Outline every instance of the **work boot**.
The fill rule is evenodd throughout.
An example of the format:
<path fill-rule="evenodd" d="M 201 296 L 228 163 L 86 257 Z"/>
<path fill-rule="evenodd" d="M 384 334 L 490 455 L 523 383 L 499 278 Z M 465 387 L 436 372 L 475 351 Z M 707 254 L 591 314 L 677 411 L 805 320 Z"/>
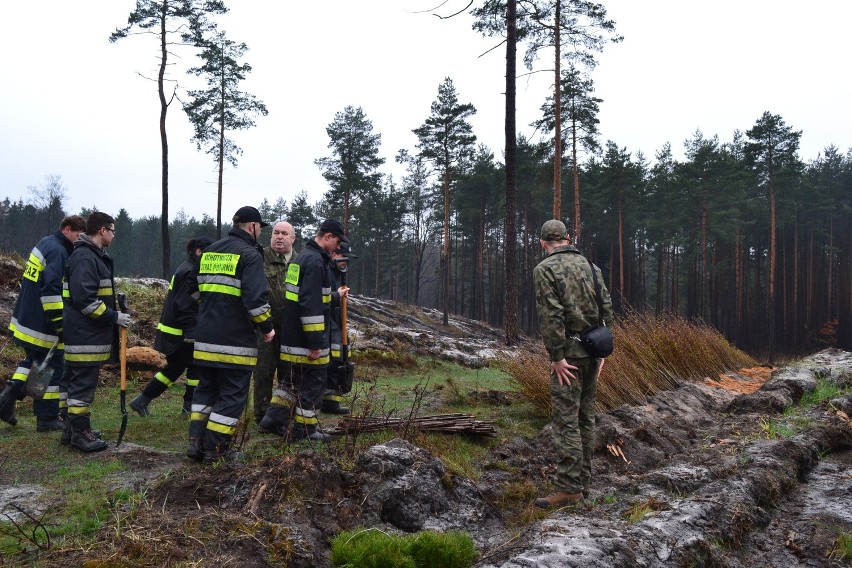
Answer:
<path fill-rule="evenodd" d="M 583 499 L 583 493 L 581 492 L 572 493 L 558 492 L 554 492 L 547 496 L 547 497 L 536 499 L 535 504 L 538 508 L 546 509 L 559 508 L 571 505 L 576 505 L 582 503 Z"/>
<path fill-rule="evenodd" d="M 108 447 L 108 444 L 94 435 L 93 431 L 89 428 L 80 432 L 72 431 L 72 436 L 70 442 L 71 446 L 85 453 L 96 452 L 104 450 Z"/>
<path fill-rule="evenodd" d="M 91 430 L 90 414 L 77 415 L 73 414 L 68 414 L 67 419 L 69 426 L 68 430 L 63 430 L 63 435 L 59 443 L 65 443 L 66 432 L 71 432 L 67 442 L 73 447 L 83 452 L 96 452 L 106 449 L 108 445 L 101 438 L 101 432 Z"/>
<path fill-rule="evenodd" d="M 150 415 L 150 410 L 149 412 L 148 406 L 152 399 L 140 392 L 128 405 L 141 417 L 146 417 Z"/>
<path fill-rule="evenodd" d="M 64 420 L 64 426 L 60 440 L 60 445 L 69 445 L 71 441 L 72 435 L 72 431 L 69 420 Z M 98 430 L 91 430 L 92 434 L 98 439 L 102 439 L 102 432 Z"/>
<path fill-rule="evenodd" d="M 270 433 L 282 436 L 286 434 L 289 423 L 291 411 L 289 407 L 276 404 L 270 405 L 262 419 L 258 424 L 257 429 L 259 433 Z"/>
<path fill-rule="evenodd" d="M 340 401 L 334 400 L 327 400 L 325 399 L 322 401 L 321 412 L 329 414 L 342 415 L 346 415 L 350 414 L 350 408 L 341 406 Z"/>
<path fill-rule="evenodd" d="M 58 417 L 43 417 L 39 416 L 37 419 L 37 426 L 36 428 L 37 432 L 65 431 L 65 422 Z"/>
<path fill-rule="evenodd" d="M 187 457 L 188 457 L 194 461 L 199 462 L 204 461 L 204 451 L 202 443 L 202 439 L 198 437 L 192 437 L 189 441 L 189 446 L 186 452 Z"/>
<path fill-rule="evenodd" d="M 315 426 L 307 427 L 303 425 L 297 424 L 293 427 L 291 434 L 291 441 L 299 441 L 306 440 L 314 442 L 330 442 L 332 438 L 330 435 L 317 430 Z"/>
<path fill-rule="evenodd" d="M 200 462 L 204 460 L 204 443 L 207 420 L 191 420 L 189 424 L 189 446 L 186 453 L 187 457 L 195 461 Z"/>

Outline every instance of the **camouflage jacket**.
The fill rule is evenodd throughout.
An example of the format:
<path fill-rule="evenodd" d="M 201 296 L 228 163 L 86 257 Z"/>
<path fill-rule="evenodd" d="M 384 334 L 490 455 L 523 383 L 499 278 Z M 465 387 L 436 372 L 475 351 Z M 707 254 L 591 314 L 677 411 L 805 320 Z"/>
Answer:
<path fill-rule="evenodd" d="M 564 358 L 581 358 L 589 356 L 579 341 L 579 332 L 598 323 L 598 307 L 596 301 L 593 281 L 589 263 L 573 245 L 558 247 L 535 267 L 533 273 L 540 330 L 547 350 L 552 361 L 558 361 Z M 609 327 L 612 323 L 612 305 L 610 296 L 604 284 L 600 269 L 595 267 L 600 285 L 603 304 L 602 319 Z"/>
<path fill-rule="evenodd" d="M 267 281 L 268 291 L 268 297 L 271 308 L 272 318 L 276 330 L 280 329 L 281 320 L 285 297 L 285 281 L 288 265 L 298 254 L 292 250 L 288 260 L 285 255 L 277 253 L 270 247 L 264 247 L 263 251 L 264 263 L 264 268 Z"/>

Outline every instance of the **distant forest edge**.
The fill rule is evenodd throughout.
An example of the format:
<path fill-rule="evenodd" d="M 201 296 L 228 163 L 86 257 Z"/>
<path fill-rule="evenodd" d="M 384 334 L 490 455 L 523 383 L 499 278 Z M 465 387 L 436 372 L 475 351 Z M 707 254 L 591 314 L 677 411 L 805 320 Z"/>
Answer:
<path fill-rule="evenodd" d="M 808 163 L 798 158 L 798 133 L 782 125 L 772 133 L 792 137 L 789 144 L 760 148 L 759 123 L 745 136 L 737 131 L 730 143 L 696 133 L 685 142 L 685 161 L 676 161 L 668 143 L 656 154 L 653 166 L 640 151 L 634 154 L 610 141 L 577 168 L 581 192 L 582 228 L 579 249 L 601 267 L 618 309 L 648 310 L 700 319 L 716 327 L 738 346 L 758 355 L 768 349 L 770 333 L 779 352 L 795 353 L 819 347 L 818 335 L 823 332 L 840 347 L 852 350 L 852 154 L 830 146 Z M 407 174 L 397 181 L 390 176 L 348 194 L 348 228 L 358 259 L 352 265 L 348 280 L 355 293 L 441 309 L 445 291 L 440 266 L 444 213 L 442 182 L 417 169 L 422 165 L 410 159 Z M 456 171 L 450 190 L 450 311 L 502 327 L 504 320 L 505 168 L 486 147 L 480 146 Z M 553 150 L 551 144 L 518 139 L 517 233 L 510 244 L 519 256 L 519 324 L 526 333 L 535 333 L 537 327 L 530 273 L 541 257 L 537 231 L 551 215 L 553 200 Z M 26 255 L 39 238 L 54 231 L 63 215 L 69 190 L 54 174 L 39 187 L 30 187 L 30 200 L 0 200 L 0 250 Z M 116 217 L 116 239 L 110 250 L 119 276 L 162 276 L 162 241 L 159 215 L 134 219 L 123 209 L 107 212 Z M 265 220 L 288 219 L 300 234 L 296 249 L 301 249 L 321 218 L 344 215 L 340 193 L 330 189 L 319 202 L 310 203 L 304 190 L 289 202 L 274 195 L 257 204 Z M 172 270 L 183 260 L 186 240 L 197 235 L 216 236 L 216 221 L 206 213 L 200 220 L 180 212 L 169 224 Z M 573 211 L 573 170 L 570 158 L 564 168 L 561 211 Z M 224 211 L 223 234 L 227 231 L 229 211 Z M 768 161 L 760 151 L 776 152 Z M 268 246 L 268 228 L 260 242 Z"/>

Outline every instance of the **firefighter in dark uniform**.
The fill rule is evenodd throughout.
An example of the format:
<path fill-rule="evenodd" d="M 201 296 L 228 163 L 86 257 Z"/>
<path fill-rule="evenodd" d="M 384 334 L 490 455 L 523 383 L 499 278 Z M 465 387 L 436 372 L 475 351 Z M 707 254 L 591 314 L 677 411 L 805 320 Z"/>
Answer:
<path fill-rule="evenodd" d="M 330 254 L 338 248 L 345 234 L 340 221 L 328 219 L 322 223 L 314 239 L 310 240 L 296 258 L 290 262 L 285 283 L 286 289 L 281 331 L 279 381 L 268 409 L 261 423 L 265 430 L 275 432 L 283 436 L 289 435 L 292 440 L 328 441 L 329 437 L 318 430 L 317 410 L 320 405 L 327 378 L 327 370 L 330 360 L 330 344 L 329 327 L 331 295 L 334 278 L 331 272 Z M 340 287 L 339 292 L 343 295 L 348 294 L 348 289 Z M 289 425 L 292 416 L 292 430 Z"/>
<path fill-rule="evenodd" d="M 68 426 L 65 433 L 70 433 L 70 445 L 83 452 L 106 450 L 107 444 L 92 431 L 90 410 L 98 383 L 100 366 L 115 361 L 118 342 L 117 326 L 129 327 L 131 321 L 129 315 L 116 310 L 113 269 L 113 261 L 105 250 L 115 238 L 114 219 L 103 212 L 93 212 L 88 216 L 85 234 L 80 235 L 66 264 L 63 288 L 64 311 L 63 323 L 67 371 L 63 380 L 67 386 L 67 406 Z"/>
<path fill-rule="evenodd" d="M 193 396 L 189 428 L 190 444 L 186 454 L 192 459 L 209 463 L 221 459 L 230 461 L 244 458 L 243 454 L 231 449 L 232 438 L 247 401 L 251 374 L 257 360 L 256 328 L 260 330 L 267 342 L 272 341 L 275 334 L 272 322 L 261 248 L 257 241 L 265 224 L 256 208 L 247 206 L 239 209 L 233 217 L 234 226 L 226 237 L 210 245 L 202 254 L 199 265 L 198 281 L 201 297 L 194 348 L 194 360 L 199 372 L 200 381 Z"/>
<path fill-rule="evenodd" d="M 60 384 L 64 368 L 64 345 L 61 341 L 63 304 L 62 299 L 62 278 L 66 262 L 73 250 L 73 244 L 86 227 L 85 220 L 80 216 L 64 217 L 57 232 L 41 239 L 31 251 L 24 271 L 20 290 L 9 327 L 16 343 L 24 349 L 25 359 L 21 361 L 0 395 L 0 419 L 14 426 L 18 423 L 14 404 L 25 396 L 24 387 L 32 366 L 43 362 L 52 346 L 57 345 L 49 364 L 53 374 L 42 399 L 33 401 L 33 409 L 37 419 L 37 431 L 44 432 L 64 429 L 60 417 Z"/>
<path fill-rule="evenodd" d="M 130 407 L 142 417 L 148 416 L 150 412 L 148 407 L 151 401 L 162 394 L 177 381 L 182 374 L 186 371 L 186 386 L 183 398 L 183 414 L 189 416 L 194 391 L 199 382 L 197 372 L 193 364 L 193 348 L 200 295 L 197 280 L 199 259 L 202 253 L 214 241 L 206 236 L 188 240 L 186 248 L 188 257 L 178 268 L 171 279 L 160 320 L 158 324 L 154 347 L 166 356 L 166 368 L 156 373 L 143 391 L 130 402 Z"/>
<path fill-rule="evenodd" d="M 349 345 L 343 345 L 342 315 L 341 297 L 338 289 L 341 285 L 348 270 L 350 260 L 358 257 L 351 252 L 351 244 L 345 236 L 338 249 L 332 253 L 332 273 L 334 277 L 335 289 L 332 293 L 330 327 L 330 348 L 331 362 L 328 369 L 326 390 L 324 391 L 321 409 L 324 413 L 343 415 L 351 413 L 348 407 L 340 406 L 344 395 L 350 392 L 354 378 L 354 364 L 349 358 Z"/>

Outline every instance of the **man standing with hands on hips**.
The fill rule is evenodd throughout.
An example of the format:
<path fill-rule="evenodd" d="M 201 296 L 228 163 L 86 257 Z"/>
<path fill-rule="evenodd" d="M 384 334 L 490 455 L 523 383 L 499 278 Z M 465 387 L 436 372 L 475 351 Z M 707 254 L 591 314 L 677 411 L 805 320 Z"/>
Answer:
<path fill-rule="evenodd" d="M 547 509 L 580 503 L 588 494 L 591 477 L 591 458 L 594 446 L 595 417 L 594 406 L 598 376 L 604 360 L 590 357 L 579 338 L 580 332 L 598 323 L 600 317 L 608 327 L 612 322 L 612 306 L 609 293 L 601 283 L 602 309 L 600 315 L 594 285 L 595 276 L 600 283 L 603 279 L 599 268 L 590 264 L 570 242 L 565 225 L 560 220 L 549 220 L 542 225 L 540 243 L 547 256 L 535 268 L 533 274 L 540 331 L 551 362 L 550 388 L 552 404 L 552 431 L 558 459 L 553 493 L 535 501 L 536 506 Z"/>

